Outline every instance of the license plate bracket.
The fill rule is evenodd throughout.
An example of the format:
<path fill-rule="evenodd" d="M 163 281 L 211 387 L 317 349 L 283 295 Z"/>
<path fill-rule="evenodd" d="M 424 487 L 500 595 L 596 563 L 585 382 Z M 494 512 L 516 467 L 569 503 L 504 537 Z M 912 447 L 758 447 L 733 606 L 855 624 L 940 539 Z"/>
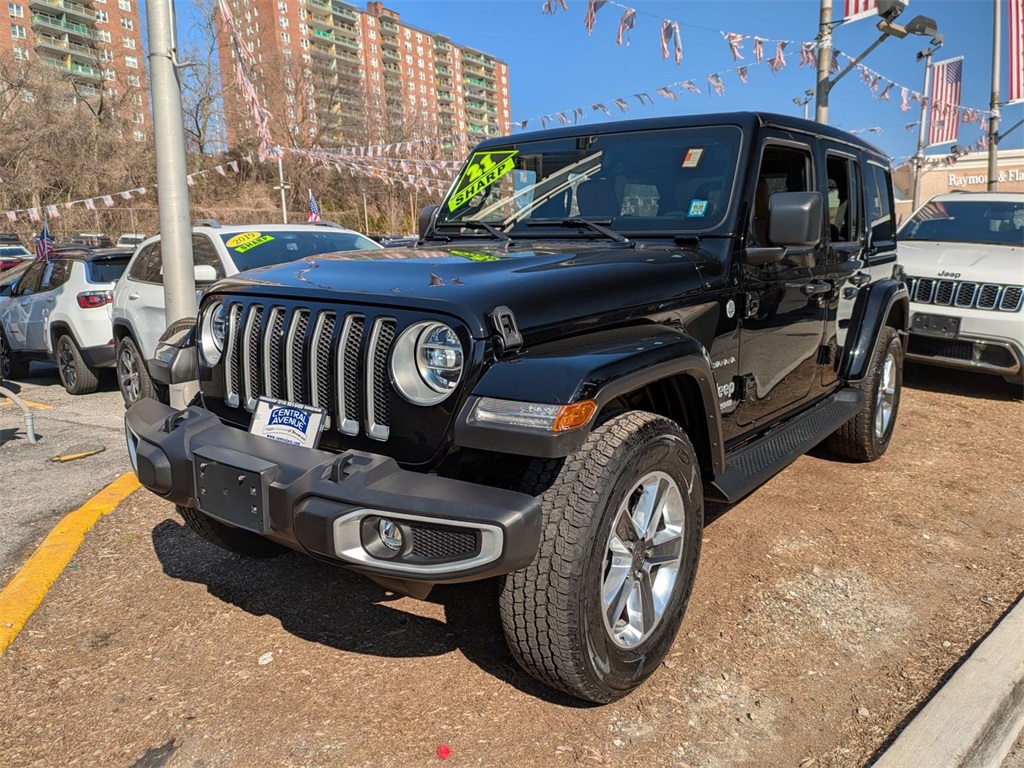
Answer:
<path fill-rule="evenodd" d="M 264 396 L 259 398 L 255 406 L 249 429 L 251 434 L 289 444 L 310 448 L 316 448 L 322 433 L 327 415 L 325 410 L 318 407 L 284 401 Z"/>
<path fill-rule="evenodd" d="M 920 313 L 914 313 L 911 325 L 912 332 L 924 335 L 946 338 L 955 338 L 959 336 L 960 317 L 953 317 Z"/>
<path fill-rule="evenodd" d="M 197 499 L 201 511 L 210 516 L 230 525 L 257 533 L 266 533 L 269 529 L 269 487 L 279 471 L 277 465 L 234 450 L 212 446 L 203 446 L 193 452 L 193 467 Z"/>

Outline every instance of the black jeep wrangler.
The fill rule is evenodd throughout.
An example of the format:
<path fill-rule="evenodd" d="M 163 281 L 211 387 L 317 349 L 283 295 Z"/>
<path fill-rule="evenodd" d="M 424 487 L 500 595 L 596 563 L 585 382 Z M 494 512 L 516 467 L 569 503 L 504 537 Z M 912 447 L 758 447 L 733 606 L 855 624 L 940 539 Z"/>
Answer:
<path fill-rule="evenodd" d="M 909 300 L 897 263 L 889 162 L 879 150 L 842 131 L 784 116 L 742 113 L 577 126 L 487 141 L 476 147 L 442 205 L 424 210 L 418 247 L 325 255 L 222 279 L 205 294 L 193 332 L 173 328 L 156 354 L 166 382 L 197 378 L 202 392 L 185 411 L 144 399 L 126 413 L 127 440 L 135 471 L 145 487 L 173 503 L 197 534 L 236 553 L 263 558 L 290 549 L 361 572 L 387 588 L 424 598 L 434 584 L 502 577 L 500 611 L 511 652 L 531 675 L 578 698 L 605 703 L 629 693 L 657 668 L 674 640 L 695 581 L 706 499 L 735 502 L 822 440 L 843 460 L 877 460 L 890 443 L 898 410 Z"/>

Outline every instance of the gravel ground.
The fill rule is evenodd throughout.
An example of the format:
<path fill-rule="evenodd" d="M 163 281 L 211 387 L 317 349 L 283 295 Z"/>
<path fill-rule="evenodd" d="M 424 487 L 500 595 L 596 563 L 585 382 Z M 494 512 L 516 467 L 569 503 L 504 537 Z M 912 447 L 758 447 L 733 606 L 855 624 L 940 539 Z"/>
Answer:
<path fill-rule="evenodd" d="M 670 657 L 643 688 L 618 703 L 601 707 L 586 706 L 551 692 L 518 670 L 504 645 L 497 617 L 494 582 L 439 589 L 425 602 L 390 595 L 359 576 L 290 554 L 273 561 L 243 561 L 208 546 L 189 532 L 166 503 L 140 492 L 100 522 L 45 602 L 0 662 L 0 765 L 218 766 L 414 766 L 440 764 L 438 746 L 449 747 L 448 765 L 630 765 L 830 767 L 866 765 L 1024 590 L 1024 517 L 1020 465 L 1024 444 L 1022 393 L 998 379 L 911 367 L 894 442 L 884 459 L 868 466 L 836 462 L 820 452 L 802 458 L 739 505 L 711 510 L 694 598 Z"/>

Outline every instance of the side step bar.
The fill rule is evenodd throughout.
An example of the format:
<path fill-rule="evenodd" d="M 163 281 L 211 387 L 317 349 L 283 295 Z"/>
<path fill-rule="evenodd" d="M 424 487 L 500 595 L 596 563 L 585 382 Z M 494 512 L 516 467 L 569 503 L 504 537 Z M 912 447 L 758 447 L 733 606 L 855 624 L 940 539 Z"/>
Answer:
<path fill-rule="evenodd" d="M 854 416 L 864 404 L 864 394 L 858 389 L 846 388 L 823 400 L 809 410 L 771 430 L 756 440 L 737 449 L 728 455 L 724 472 L 717 476 L 707 489 L 706 495 L 710 499 L 732 503 L 754 490 L 809 450 Z"/>

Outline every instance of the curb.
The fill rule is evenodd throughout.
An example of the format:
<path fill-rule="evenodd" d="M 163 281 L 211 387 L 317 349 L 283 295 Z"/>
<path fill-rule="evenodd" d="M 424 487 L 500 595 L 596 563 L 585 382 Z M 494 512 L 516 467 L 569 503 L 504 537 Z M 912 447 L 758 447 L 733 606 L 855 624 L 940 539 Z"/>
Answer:
<path fill-rule="evenodd" d="M 86 534 L 102 516 L 112 511 L 140 486 L 136 476 L 129 472 L 116 479 L 76 510 L 67 514 L 53 529 L 0 593 L 0 656 L 6 650 L 44 599 L 48 591 L 80 547 Z"/>
<path fill-rule="evenodd" d="M 981 768 L 999 765 L 1008 754 L 1024 724 L 1024 598 L 1017 602 L 954 674 L 938 691 L 874 764 L 872 768 L 905 768 L 909 766 L 928 766 L 932 768 Z"/>

